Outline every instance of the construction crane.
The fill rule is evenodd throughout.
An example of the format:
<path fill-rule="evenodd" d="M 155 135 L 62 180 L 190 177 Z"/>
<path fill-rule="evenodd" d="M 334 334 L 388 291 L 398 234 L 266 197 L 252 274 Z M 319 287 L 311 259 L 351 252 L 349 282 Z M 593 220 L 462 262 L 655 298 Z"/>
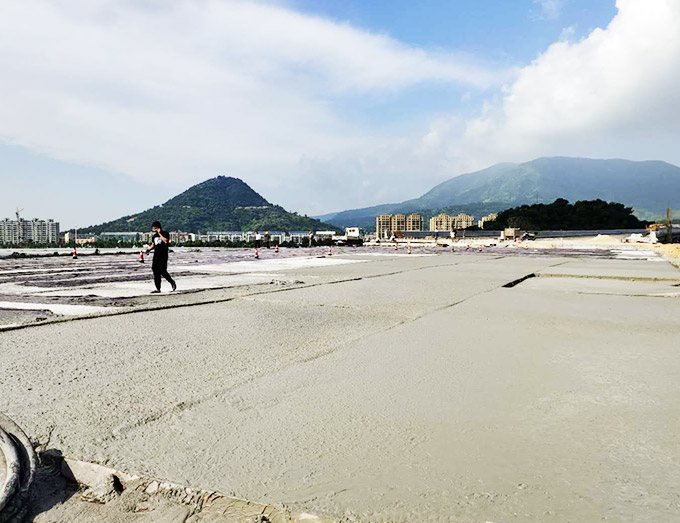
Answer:
<path fill-rule="evenodd" d="M 17 227 L 17 239 L 20 244 L 23 240 L 23 227 L 21 223 L 20 213 L 25 209 L 18 209 L 17 207 L 16 211 Z"/>

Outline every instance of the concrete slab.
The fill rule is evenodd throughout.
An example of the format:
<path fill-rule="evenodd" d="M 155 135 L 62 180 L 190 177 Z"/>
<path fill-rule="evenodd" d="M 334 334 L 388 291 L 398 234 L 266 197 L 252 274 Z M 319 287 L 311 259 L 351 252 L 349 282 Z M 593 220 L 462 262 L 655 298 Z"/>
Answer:
<path fill-rule="evenodd" d="M 667 297 L 680 297 L 680 281 L 672 280 L 667 281 L 639 280 L 623 280 L 612 278 L 583 278 L 561 277 L 541 277 L 528 279 L 520 284 L 523 288 L 541 292 L 553 292 L 587 294 L 604 294 L 632 296 Z"/>
<path fill-rule="evenodd" d="M 636 260 L 584 259 L 573 259 L 559 266 L 540 271 L 541 275 L 550 274 L 554 275 L 595 278 L 623 278 L 657 280 L 671 280 L 680 281 L 680 271 L 669 263 L 665 262 L 662 258 L 656 257 L 656 262 Z"/>
<path fill-rule="evenodd" d="M 570 258 L 448 254 L 435 257 L 378 257 L 367 263 L 292 269 L 285 276 L 316 281 L 316 286 L 238 298 L 226 303 L 43 326 L 0 335 L 0 406 L 40 441 L 51 431 L 51 443 L 70 455 L 185 484 L 200 484 L 245 498 L 352 521 L 637 521 L 646 522 L 673 521 L 680 508 L 679 404 L 680 362 L 675 345 L 680 329 L 672 320 L 680 311 L 680 300 L 628 295 L 625 291 L 635 282 L 611 280 L 609 294 L 571 292 L 566 278 L 531 279 L 510 289 L 501 285 L 528 274 L 558 270 L 574 262 L 580 274 L 670 274 L 661 263 L 607 259 L 608 265 Z"/>
<path fill-rule="evenodd" d="M 191 271 L 215 273 L 236 273 L 259 272 L 268 272 L 295 269 L 303 269 L 309 267 L 329 267 L 353 263 L 361 263 L 362 260 L 358 260 L 338 257 L 301 257 L 299 258 L 289 258 L 245 261 L 195 265 L 180 265 L 175 267 L 175 271 Z"/>

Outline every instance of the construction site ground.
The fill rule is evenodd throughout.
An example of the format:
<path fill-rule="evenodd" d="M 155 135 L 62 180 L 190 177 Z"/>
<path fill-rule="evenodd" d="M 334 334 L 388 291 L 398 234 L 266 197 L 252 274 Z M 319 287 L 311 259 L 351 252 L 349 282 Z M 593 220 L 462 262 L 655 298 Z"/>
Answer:
<path fill-rule="evenodd" d="M 4 311 L 29 311 L 13 316 L 0 336 L 0 410 L 10 414 L 42 447 L 72 458 L 151 478 L 213 490 L 254 503 L 346 521 L 601 521 L 672 522 L 680 512 L 680 393 L 680 360 L 677 355 L 680 272 L 651 248 L 581 242 L 577 244 L 479 245 L 415 249 L 412 255 L 386 247 L 370 249 L 295 250 L 252 260 L 252 251 L 175 252 L 169 268 L 182 292 L 150 297 L 149 264 L 138 264 L 131 255 L 49 259 L 51 266 L 16 258 L 0 261 L 0 293 Z M 57 501 L 41 504 L 36 521 L 46 521 L 64 507 Z"/>

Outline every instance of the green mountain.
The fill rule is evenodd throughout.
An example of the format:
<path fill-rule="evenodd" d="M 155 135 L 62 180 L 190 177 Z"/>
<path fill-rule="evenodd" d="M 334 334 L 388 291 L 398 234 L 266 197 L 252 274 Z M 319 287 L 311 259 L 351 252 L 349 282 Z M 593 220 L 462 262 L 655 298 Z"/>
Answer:
<path fill-rule="evenodd" d="M 271 204 L 239 178 L 219 176 L 196 185 L 162 204 L 133 215 L 125 216 L 116 220 L 82 229 L 82 232 L 98 233 L 106 231 L 115 232 L 125 231 L 144 232 L 149 231 L 153 221 L 160 221 L 166 230 L 179 230 L 187 232 L 268 230 L 332 230 L 334 227 L 315 219 L 289 212 L 280 206 Z"/>
<path fill-rule="evenodd" d="M 560 197 L 572 201 L 601 199 L 605 201 L 615 201 L 634 208 L 636 215 L 650 218 L 663 215 L 667 206 L 677 208 L 680 203 L 680 168 L 661 161 L 598 160 L 581 158 L 552 157 L 538 159 L 520 164 L 502 163 L 477 172 L 460 175 L 438 185 L 419 198 L 402 202 L 340 212 L 324 217 L 328 221 L 339 226 L 357 225 L 367 227 L 374 227 L 374 217 L 379 213 L 418 212 L 426 213 L 434 209 L 473 209 L 498 211 L 514 206 L 538 203 L 549 203 Z M 477 217 L 482 215 L 472 212 Z"/>

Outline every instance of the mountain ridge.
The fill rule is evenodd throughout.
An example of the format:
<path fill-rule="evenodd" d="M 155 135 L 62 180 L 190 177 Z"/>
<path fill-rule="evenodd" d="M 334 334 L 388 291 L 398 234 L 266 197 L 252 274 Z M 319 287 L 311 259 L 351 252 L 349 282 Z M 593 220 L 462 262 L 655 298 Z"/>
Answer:
<path fill-rule="evenodd" d="M 135 214 L 124 216 L 119 219 L 79 229 L 84 233 L 88 232 L 97 234 L 104 231 L 117 232 L 145 232 L 150 230 L 152 221 L 160 221 L 164 229 L 191 232 L 200 232 L 230 230 L 244 231 L 249 230 L 288 230 L 333 229 L 333 226 L 315 219 L 289 212 L 282 207 L 269 202 L 239 178 L 217 176 L 193 186 L 165 202 Z"/>
<path fill-rule="evenodd" d="M 397 203 L 384 204 L 332 213 L 323 216 L 331 223 L 337 226 L 357 225 L 365 227 L 373 226 L 372 218 L 381 213 L 412 212 L 427 212 L 441 209 L 476 208 L 497 212 L 512 206 L 539 203 L 549 203 L 560 197 L 572 201 L 601 199 L 605 201 L 614 201 L 633 207 L 637 213 L 649 216 L 655 214 L 661 215 L 667 206 L 671 206 L 680 200 L 680 167 L 658 160 L 636 161 L 621 159 L 597 159 L 557 156 L 540 158 L 522 163 L 502 163 L 477 171 L 456 176 L 437 185 L 419 197 Z"/>

